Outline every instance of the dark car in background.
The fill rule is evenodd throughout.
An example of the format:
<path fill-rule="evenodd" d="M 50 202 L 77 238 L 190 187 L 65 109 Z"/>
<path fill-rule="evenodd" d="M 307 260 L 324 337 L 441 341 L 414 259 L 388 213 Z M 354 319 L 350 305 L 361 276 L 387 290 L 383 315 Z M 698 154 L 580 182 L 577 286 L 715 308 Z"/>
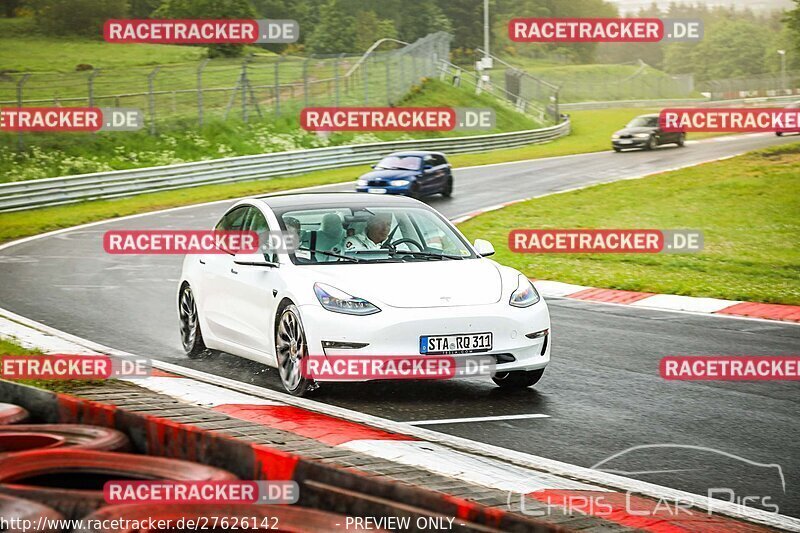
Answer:
<path fill-rule="evenodd" d="M 356 183 L 356 191 L 379 194 L 392 194 L 419 197 L 440 193 L 448 198 L 452 193 L 453 187 L 453 178 L 451 166 L 443 154 L 439 152 L 417 151 L 394 152 L 386 156 L 373 166 L 373 170 L 361 176 Z"/>
<path fill-rule="evenodd" d="M 659 114 L 648 114 L 639 116 L 630 121 L 624 128 L 612 134 L 612 148 L 617 152 L 629 148 L 640 148 L 651 150 L 660 145 L 673 143 L 681 147 L 685 144 L 685 132 L 665 132 L 659 127 Z"/>
<path fill-rule="evenodd" d="M 787 109 L 795 109 L 800 108 L 800 101 L 796 101 L 789 104 L 784 107 Z M 786 131 L 777 131 L 776 130 L 775 135 L 780 136 L 784 135 L 786 133 L 800 133 L 800 131 L 796 130 L 788 130 Z"/>

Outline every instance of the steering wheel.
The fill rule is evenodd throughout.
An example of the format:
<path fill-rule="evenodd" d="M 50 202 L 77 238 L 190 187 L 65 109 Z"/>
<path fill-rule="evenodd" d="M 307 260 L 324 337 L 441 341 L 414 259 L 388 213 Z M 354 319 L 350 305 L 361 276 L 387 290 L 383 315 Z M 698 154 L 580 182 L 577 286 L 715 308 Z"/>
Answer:
<path fill-rule="evenodd" d="M 401 238 L 393 242 L 388 243 L 388 247 L 393 250 L 396 250 L 396 247 L 400 244 L 408 243 L 413 245 L 418 248 L 419 251 L 424 251 L 425 249 L 421 244 L 414 240 L 409 238 Z"/>

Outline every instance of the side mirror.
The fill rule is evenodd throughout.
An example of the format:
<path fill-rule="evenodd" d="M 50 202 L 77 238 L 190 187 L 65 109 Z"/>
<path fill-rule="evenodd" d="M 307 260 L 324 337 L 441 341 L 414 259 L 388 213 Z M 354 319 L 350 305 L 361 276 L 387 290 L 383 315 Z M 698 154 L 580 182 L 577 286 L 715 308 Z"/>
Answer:
<path fill-rule="evenodd" d="M 278 268 L 279 263 L 267 260 L 263 253 L 239 253 L 234 256 L 234 263 L 238 265 L 253 266 L 260 266 L 274 268 Z"/>
<path fill-rule="evenodd" d="M 374 169 L 377 167 L 377 164 L 374 164 L 370 165 L 371 168 Z"/>
<path fill-rule="evenodd" d="M 492 255 L 496 252 L 493 246 L 489 241 L 481 239 L 475 239 L 473 246 L 475 250 L 480 256 L 484 257 Z"/>
<path fill-rule="evenodd" d="M 433 166 L 429 164 L 425 164 L 423 167 L 423 170 L 427 171 L 432 169 L 433 167 Z"/>

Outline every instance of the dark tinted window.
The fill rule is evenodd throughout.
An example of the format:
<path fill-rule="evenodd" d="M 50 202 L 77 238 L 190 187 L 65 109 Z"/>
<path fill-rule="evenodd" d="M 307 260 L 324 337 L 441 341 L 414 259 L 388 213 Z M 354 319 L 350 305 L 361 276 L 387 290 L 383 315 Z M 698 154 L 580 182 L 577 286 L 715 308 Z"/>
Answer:
<path fill-rule="evenodd" d="M 248 213 L 249 206 L 240 206 L 225 214 L 220 220 L 214 229 L 221 230 L 242 230 Z"/>

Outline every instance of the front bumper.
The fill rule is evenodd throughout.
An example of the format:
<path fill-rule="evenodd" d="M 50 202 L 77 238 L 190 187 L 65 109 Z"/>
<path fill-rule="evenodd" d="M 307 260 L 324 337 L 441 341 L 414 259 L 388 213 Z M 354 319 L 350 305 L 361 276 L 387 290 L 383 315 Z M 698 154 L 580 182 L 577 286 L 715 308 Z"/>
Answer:
<path fill-rule="evenodd" d="M 385 185 L 377 185 L 375 186 L 363 186 L 365 187 L 357 186 L 356 188 L 356 192 L 379 194 L 402 195 L 411 195 L 411 189 L 410 185 L 401 187 L 396 187 Z M 382 192 L 376 192 L 378 191 L 384 191 Z"/>
<path fill-rule="evenodd" d="M 632 138 L 630 139 L 622 139 L 612 140 L 612 146 L 615 148 L 625 149 L 628 148 L 642 148 L 646 146 L 649 138 L 637 139 L 639 138 Z"/>
<path fill-rule="evenodd" d="M 381 312 L 365 316 L 355 316 L 332 312 L 314 304 L 303 305 L 299 307 L 310 355 L 343 356 L 420 356 L 420 337 L 428 335 L 445 335 L 492 332 L 493 349 L 487 352 L 468 354 L 479 356 L 501 356 L 498 360 L 508 360 L 511 355 L 514 361 L 496 364 L 497 372 L 542 369 L 549 363 L 552 343 L 552 334 L 532 339 L 525 335 L 551 328 L 546 302 L 542 300 L 529 308 L 515 308 L 504 302 L 478 306 L 419 308 L 399 308 L 383 306 Z M 369 343 L 361 348 L 323 348 L 322 341 Z"/>

